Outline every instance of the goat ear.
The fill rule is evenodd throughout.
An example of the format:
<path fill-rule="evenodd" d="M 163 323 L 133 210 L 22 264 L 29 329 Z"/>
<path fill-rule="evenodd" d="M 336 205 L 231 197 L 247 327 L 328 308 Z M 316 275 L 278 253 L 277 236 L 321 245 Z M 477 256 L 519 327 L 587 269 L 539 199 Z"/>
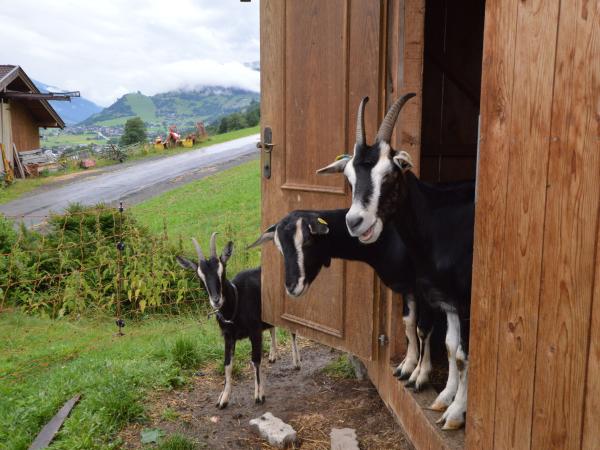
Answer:
<path fill-rule="evenodd" d="M 264 231 L 262 235 L 253 243 L 248 246 L 247 249 L 250 249 L 258 246 L 266 242 L 270 241 L 274 239 L 275 232 L 277 225 L 278 224 L 273 224 L 275 225 L 272 225 Z"/>
<path fill-rule="evenodd" d="M 309 229 L 311 234 L 316 235 L 325 235 L 329 233 L 329 229 L 327 225 L 326 221 L 320 218 L 317 218 L 317 219 L 309 221 L 308 224 Z"/>
<path fill-rule="evenodd" d="M 223 264 L 225 264 L 231 256 L 233 252 L 233 242 L 229 241 L 224 247 L 222 251 L 222 253 L 220 259 Z"/>
<path fill-rule="evenodd" d="M 394 164 L 398 166 L 401 170 L 404 173 L 413 168 L 413 164 L 412 160 L 410 156 L 407 152 L 403 151 L 399 151 L 393 156 L 393 160 Z"/>
<path fill-rule="evenodd" d="M 348 162 L 352 157 L 349 155 L 339 155 L 334 162 L 316 171 L 317 174 L 323 174 L 336 173 L 343 172 Z"/>
<path fill-rule="evenodd" d="M 184 257 L 178 256 L 176 256 L 176 260 L 177 262 L 182 268 L 192 270 L 196 272 L 198 267 L 196 263 L 191 261 Z"/>

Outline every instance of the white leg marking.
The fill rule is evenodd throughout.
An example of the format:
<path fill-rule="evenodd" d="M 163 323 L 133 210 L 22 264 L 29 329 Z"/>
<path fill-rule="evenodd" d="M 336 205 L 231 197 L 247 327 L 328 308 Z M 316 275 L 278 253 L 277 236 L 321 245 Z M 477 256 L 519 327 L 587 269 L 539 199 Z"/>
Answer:
<path fill-rule="evenodd" d="M 260 363 L 256 364 L 253 362 L 254 371 L 255 379 L 255 394 L 254 392 L 255 403 L 264 403 L 264 381 Z"/>
<path fill-rule="evenodd" d="M 453 400 L 457 392 L 459 381 L 459 376 L 456 357 L 460 341 L 460 322 L 457 314 L 448 312 L 447 315 L 447 323 L 446 346 L 448 358 L 448 376 L 446 385 L 443 391 L 437 397 L 429 408 L 438 411 L 442 411 L 446 410 Z"/>
<path fill-rule="evenodd" d="M 407 383 L 407 386 L 415 386 L 419 377 L 420 371 L 422 370 L 424 361 L 425 351 L 419 356 L 418 364 L 412 373 Z M 425 336 L 424 332 L 417 327 L 417 333 L 420 345 L 420 347 L 424 348 L 427 341 L 427 336 Z"/>
<path fill-rule="evenodd" d="M 429 376 L 431 372 L 432 368 L 430 345 L 432 331 L 430 331 L 425 338 L 423 346 L 423 356 L 419 373 L 416 381 L 415 388 L 419 392 L 429 381 Z"/>
<path fill-rule="evenodd" d="M 461 348 L 458 353 L 459 381 L 458 389 L 454 400 L 444 414 L 445 418 L 444 430 L 452 430 L 457 429 L 463 426 L 467 405 L 468 379 L 468 362 L 465 358 L 464 351 L 463 353 Z"/>
<path fill-rule="evenodd" d="M 269 353 L 269 362 L 272 363 L 276 361 L 277 357 L 277 345 L 276 334 L 276 330 L 274 327 L 270 329 L 271 341 L 271 343 Z"/>
<path fill-rule="evenodd" d="M 294 369 L 299 370 L 300 368 L 300 363 L 301 359 L 296 340 L 296 335 L 297 334 L 293 333 L 291 334 L 292 338 L 292 343 L 291 341 L 292 349 L 292 353 L 293 365 Z"/>
<path fill-rule="evenodd" d="M 233 359 L 232 357 L 229 365 L 225 365 L 225 385 L 223 390 L 219 398 L 217 406 L 222 409 L 226 407 L 229 401 L 230 393 L 231 395 L 232 383 Z"/>
<path fill-rule="evenodd" d="M 406 301 L 409 312 L 403 319 L 405 326 L 405 332 L 408 342 L 406 355 L 404 359 L 394 371 L 394 375 L 398 376 L 402 379 L 407 379 L 415 369 L 418 363 L 419 357 L 418 339 L 416 322 L 416 303 L 413 295 L 407 295 L 404 301 Z"/>

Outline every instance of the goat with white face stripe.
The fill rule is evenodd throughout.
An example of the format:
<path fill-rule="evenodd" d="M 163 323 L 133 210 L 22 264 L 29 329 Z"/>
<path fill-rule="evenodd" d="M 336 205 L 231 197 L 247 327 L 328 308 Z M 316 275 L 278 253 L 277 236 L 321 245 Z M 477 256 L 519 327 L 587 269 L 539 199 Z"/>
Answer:
<path fill-rule="evenodd" d="M 353 156 L 338 160 L 316 173 L 344 172 L 353 190 L 352 205 L 346 217 L 348 232 L 364 243 L 371 244 L 377 242 L 386 223 L 393 223 L 405 244 L 415 266 L 418 296 L 425 299 L 433 307 L 446 311 L 449 330 L 446 339 L 449 361 L 449 377 L 446 387 L 432 405 L 432 409 L 446 410 L 443 417 L 445 430 L 463 426 L 466 403 L 467 363 L 474 218 L 474 182 L 429 184 L 421 181 L 411 172 L 412 162 L 409 153 L 392 149 L 390 142 L 394 126 L 401 109 L 414 94 L 407 94 L 395 102 L 386 115 L 379 129 L 373 146 L 366 143 L 363 115 L 367 97 L 361 101 L 358 114 L 356 143 Z"/>
<path fill-rule="evenodd" d="M 239 339 L 249 338 L 252 348 L 251 352 L 255 378 L 255 390 L 254 397 L 256 403 L 263 403 L 265 398 L 264 391 L 264 378 L 261 371 L 262 345 L 262 330 L 270 329 L 271 337 L 271 344 L 268 362 L 274 362 L 276 358 L 276 340 L 275 327 L 261 320 L 261 267 L 240 272 L 231 282 L 226 277 L 226 265 L 233 252 L 233 245 L 231 241 L 226 244 L 221 255 L 217 257 L 216 246 L 216 233 L 213 233 L 210 240 L 211 253 L 209 258 L 205 258 L 199 244 L 193 239 L 198 258 L 197 263 L 180 256 L 176 258 L 180 266 L 194 271 L 202 281 L 206 289 L 225 343 L 224 363 L 225 373 L 225 385 L 217 403 L 218 408 L 225 408 L 229 402 L 232 386 L 233 357 L 235 353 L 235 344 Z M 299 370 L 300 357 L 296 344 L 296 335 L 292 333 L 292 356 L 294 367 Z"/>
<path fill-rule="evenodd" d="M 335 210 L 298 210 L 290 212 L 277 223 L 267 229 L 251 247 L 273 240 L 283 257 L 286 289 L 292 296 L 301 295 L 306 292 L 323 267 L 329 267 L 332 258 L 364 262 L 373 268 L 386 286 L 403 296 L 403 318 L 407 340 L 407 355 L 393 373 L 401 379 L 409 379 L 407 385 L 419 390 L 428 383 L 431 367 L 429 341 L 424 338 L 419 348 L 418 333 L 425 337 L 429 335 L 433 326 L 432 313 L 426 302 L 419 301 L 415 295 L 415 271 L 405 246 L 395 228 L 392 224 L 384 228 L 378 241 L 371 245 L 364 245 L 348 233 L 345 222 L 345 216 L 349 209 Z"/>

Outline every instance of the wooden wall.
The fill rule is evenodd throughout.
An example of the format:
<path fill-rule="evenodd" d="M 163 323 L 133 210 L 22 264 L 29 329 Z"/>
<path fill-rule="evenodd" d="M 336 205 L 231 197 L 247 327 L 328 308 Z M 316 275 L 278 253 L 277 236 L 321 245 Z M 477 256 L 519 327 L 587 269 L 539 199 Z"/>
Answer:
<path fill-rule="evenodd" d="M 40 142 L 38 122 L 22 102 L 11 101 L 10 105 L 12 128 L 12 135 L 13 141 L 16 145 L 18 151 L 25 151 L 40 148 Z"/>
<path fill-rule="evenodd" d="M 600 176 L 600 63 L 600 0 L 538 0 L 508 2 L 487 1 L 482 87 L 481 128 L 472 305 L 469 404 L 467 420 L 467 448 L 564 449 L 599 448 L 600 364 L 599 340 L 600 296 L 599 246 Z"/>

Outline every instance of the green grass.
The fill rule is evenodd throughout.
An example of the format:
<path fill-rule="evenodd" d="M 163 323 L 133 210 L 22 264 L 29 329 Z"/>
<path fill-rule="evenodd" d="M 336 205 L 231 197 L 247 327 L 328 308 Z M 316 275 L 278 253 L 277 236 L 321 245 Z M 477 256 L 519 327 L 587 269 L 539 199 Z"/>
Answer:
<path fill-rule="evenodd" d="M 163 439 L 162 439 L 157 448 L 159 450 L 195 450 L 200 447 L 193 441 L 179 434 L 175 434 Z"/>
<path fill-rule="evenodd" d="M 107 142 L 104 140 L 96 139 L 96 133 L 86 133 L 82 134 L 70 134 L 48 135 L 44 137 L 41 141 L 41 145 L 45 148 L 66 145 L 70 146 L 80 144 L 96 144 L 101 145 Z"/>
<path fill-rule="evenodd" d="M 195 258 L 191 237 L 196 237 L 206 254 L 209 248 L 209 239 L 212 232 L 217 230 L 220 234 L 217 240 L 219 252 L 228 239 L 234 241 L 234 252 L 228 266 L 228 274 L 232 275 L 240 270 L 260 265 L 260 249 L 246 250 L 246 246 L 254 241 L 260 234 L 260 172 L 259 161 L 252 161 L 228 170 L 188 184 L 165 193 L 132 207 L 131 211 L 138 220 L 149 227 L 152 232 L 161 233 L 165 228 L 170 239 L 181 240 L 185 254 Z"/>
<path fill-rule="evenodd" d="M 223 342 L 215 321 L 188 317 L 154 318 L 139 322 L 128 322 L 123 337 L 115 337 L 116 328 L 112 319 L 52 320 L 12 313 L 0 314 L 0 449 L 26 449 L 39 431 L 68 399 L 78 393 L 82 394 L 81 400 L 75 407 L 51 447 L 55 449 L 94 449 L 118 447 L 119 443 L 114 436 L 126 423 L 144 421 L 144 395 L 150 389 L 170 389 L 181 385 L 190 371 L 182 371 L 174 359 L 173 350 L 178 340 L 193 341 L 199 367 L 217 364 L 222 372 Z M 247 340 L 237 343 L 235 360 L 238 373 L 249 359 L 249 344 Z M 269 340 L 264 339 L 267 350 Z"/>
<path fill-rule="evenodd" d="M 129 105 L 134 113 L 134 115 L 138 116 L 145 122 L 153 122 L 157 120 L 156 114 L 156 108 L 151 98 L 141 94 L 136 93 L 126 94 L 126 100 Z"/>
<path fill-rule="evenodd" d="M 323 368 L 323 372 L 328 375 L 335 378 L 351 379 L 355 378 L 355 373 L 353 368 L 346 354 L 343 354 Z"/>
<path fill-rule="evenodd" d="M 69 170 L 52 173 L 45 177 L 30 178 L 24 179 L 16 179 L 14 183 L 7 187 L 0 187 L 0 204 L 4 204 L 17 199 L 23 195 L 32 191 L 42 186 L 52 183 L 55 177 L 71 173 L 84 171 L 84 169 L 76 168 L 70 168 Z M 177 147 L 177 148 L 164 151 L 157 151 L 151 150 L 143 154 L 141 153 L 128 158 L 128 161 L 142 160 L 151 157 L 155 157 L 159 155 L 170 156 L 191 151 L 200 148 L 248 136 L 258 133 L 261 129 L 258 126 L 212 136 L 207 140 L 202 142 L 191 148 Z M 102 167 L 117 164 L 119 162 L 102 159 L 97 159 L 97 167 Z"/>

